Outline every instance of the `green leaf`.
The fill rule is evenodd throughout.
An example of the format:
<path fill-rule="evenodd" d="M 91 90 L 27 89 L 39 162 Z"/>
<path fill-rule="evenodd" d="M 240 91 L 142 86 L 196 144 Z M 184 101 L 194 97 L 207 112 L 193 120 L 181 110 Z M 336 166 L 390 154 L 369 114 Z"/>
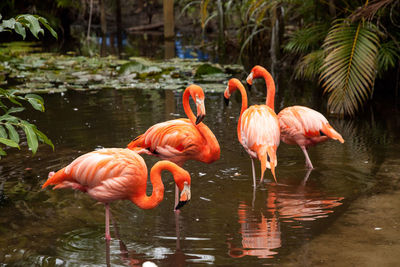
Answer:
<path fill-rule="evenodd" d="M 2 143 L 8 146 L 13 147 L 19 148 L 19 147 L 18 143 L 15 142 L 11 140 L 6 138 L 1 138 L 0 136 L 0 143 Z"/>
<path fill-rule="evenodd" d="M 1 116 L 0 117 L 0 121 L 4 121 L 2 120 L 15 123 L 17 123 L 19 122 L 19 119 L 17 117 L 6 114 Z"/>
<path fill-rule="evenodd" d="M 5 123 L 5 127 L 8 129 L 9 135 L 9 136 L 14 142 L 19 143 L 20 140 L 18 132 L 17 132 L 13 126 L 13 125 L 7 123 L 6 125 Z"/>
<path fill-rule="evenodd" d="M 17 16 L 17 21 L 20 21 L 21 23 L 25 23 L 32 33 L 37 39 L 39 39 L 38 34 L 41 33 L 44 35 L 44 31 L 43 30 L 40 26 L 38 18 L 35 17 L 35 16 L 27 14 L 25 14 L 23 15 Z"/>
<path fill-rule="evenodd" d="M 32 98 L 28 98 L 28 102 L 32 105 L 33 108 L 42 112 L 44 112 L 45 108 L 44 110 L 44 105 L 39 101 L 36 99 Z"/>
<path fill-rule="evenodd" d="M 8 99 L 13 103 L 17 105 L 21 106 L 23 105 L 12 96 L 9 96 Z"/>
<path fill-rule="evenodd" d="M 0 156 L 5 156 L 8 154 L 1 148 L 0 149 Z M 0 157 L 0 158 L 1 158 L 2 157 Z"/>
<path fill-rule="evenodd" d="M 12 18 L 8 20 L 3 20 L 2 22 L 2 26 L 5 28 L 14 29 L 16 21 L 14 18 Z"/>
<path fill-rule="evenodd" d="M 27 139 L 28 145 L 32 151 L 33 154 L 35 154 L 37 150 L 38 146 L 38 140 L 36 135 L 33 129 L 33 125 L 25 121 L 21 121 L 23 129 L 26 135 Z"/>
<path fill-rule="evenodd" d="M 33 127 L 34 132 L 35 132 L 38 137 L 40 141 L 51 146 L 54 151 L 54 145 L 50 139 L 48 139 L 48 138 L 44 133 L 40 131 L 35 127 Z"/>
<path fill-rule="evenodd" d="M 43 104 L 44 102 L 43 98 L 39 95 L 35 94 L 27 94 L 26 93 L 25 98 L 32 98 L 37 100 Z"/>
<path fill-rule="evenodd" d="M 44 112 L 44 101 L 42 97 L 38 95 L 34 94 L 27 94 L 26 96 L 25 94 L 25 99 L 31 104 L 34 109 Z"/>
<path fill-rule="evenodd" d="M 17 113 L 22 111 L 26 109 L 23 107 L 11 107 L 6 113 L 6 114 Z"/>
<path fill-rule="evenodd" d="M 0 137 L 3 138 L 7 138 L 8 136 L 6 131 L 2 125 L 0 125 Z"/>
<path fill-rule="evenodd" d="M 0 99 L 0 106 L 5 112 L 9 109 L 8 108 Z"/>
<path fill-rule="evenodd" d="M 16 22 L 15 25 L 15 32 L 22 36 L 23 39 L 25 39 L 26 35 L 26 31 L 22 24 L 20 22 Z"/>
<path fill-rule="evenodd" d="M 53 31 L 55 30 L 51 27 L 46 19 L 42 17 L 38 17 L 39 21 L 48 29 L 54 38 L 58 39 L 58 36 L 56 31 Z"/>

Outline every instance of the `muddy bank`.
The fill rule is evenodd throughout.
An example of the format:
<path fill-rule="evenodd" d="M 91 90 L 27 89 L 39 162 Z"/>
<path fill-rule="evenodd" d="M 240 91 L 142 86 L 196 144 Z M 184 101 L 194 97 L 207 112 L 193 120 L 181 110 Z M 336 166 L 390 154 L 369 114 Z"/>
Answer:
<path fill-rule="evenodd" d="M 400 209 L 393 207 L 400 207 L 400 186 L 398 186 L 400 169 L 400 159 L 385 162 L 378 173 L 377 176 L 389 183 L 385 187 L 384 193 L 374 194 L 360 197 L 349 206 L 348 210 L 331 225 L 326 230 L 326 232 L 311 241 L 294 252 L 282 263 L 286 266 L 397 266 L 400 261 L 400 216 Z"/>

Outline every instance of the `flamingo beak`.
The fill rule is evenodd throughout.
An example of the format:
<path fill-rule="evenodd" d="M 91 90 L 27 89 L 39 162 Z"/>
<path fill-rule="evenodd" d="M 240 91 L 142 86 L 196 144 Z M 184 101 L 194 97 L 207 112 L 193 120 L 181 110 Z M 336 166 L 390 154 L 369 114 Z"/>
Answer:
<path fill-rule="evenodd" d="M 230 105 L 229 104 L 229 98 L 225 98 L 224 96 L 224 101 L 226 106 Z"/>
<path fill-rule="evenodd" d="M 201 121 L 202 123 L 203 118 L 204 120 L 205 115 L 200 115 L 196 117 L 196 125 L 200 123 Z"/>
<path fill-rule="evenodd" d="M 190 185 L 188 185 L 185 181 L 183 190 L 182 190 L 180 195 L 180 199 L 176 207 L 175 206 L 175 210 L 178 210 L 183 207 L 186 203 L 190 201 L 191 196 Z"/>
<path fill-rule="evenodd" d="M 204 102 L 204 100 L 199 98 L 196 98 L 197 114 L 196 121 L 196 125 L 200 123 L 204 118 L 206 114 Z"/>
<path fill-rule="evenodd" d="M 230 105 L 229 104 L 230 93 L 229 91 L 229 87 L 228 85 L 224 92 L 224 101 L 226 106 Z"/>
<path fill-rule="evenodd" d="M 253 72 L 251 72 L 248 76 L 246 80 L 246 81 L 248 85 L 248 90 L 251 91 L 251 89 L 253 78 Z"/>

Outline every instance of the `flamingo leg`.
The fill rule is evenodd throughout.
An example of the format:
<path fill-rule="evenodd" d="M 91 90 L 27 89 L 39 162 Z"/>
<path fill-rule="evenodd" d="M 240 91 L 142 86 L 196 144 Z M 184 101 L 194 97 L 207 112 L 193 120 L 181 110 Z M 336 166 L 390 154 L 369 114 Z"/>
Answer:
<path fill-rule="evenodd" d="M 256 187 L 256 182 L 255 171 L 254 162 L 253 158 L 251 158 L 252 166 L 253 181 L 253 187 Z"/>
<path fill-rule="evenodd" d="M 177 185 L 175 183 L 175 198 L 174 211 L 175 213 L 179 213 L 180 211 L 181 210 L 177 210 L 176 211 L 175 206 L 176 208 L 179 202 L 179 189 Z"/>
<path fill-rule="evenodd" d="M 313 169 L 308 169 L 306 174 L 302 182 L 302 186 L 305 186 L 308 179 L 312 170 Z"/>
<path fill-rule="evenodd" d="M 256 196 L 256 189 L 257 188 L 253 187 L 253 194 L 252 205 L 252 209 L 254 209 L 254 207 Z"/>
<path fill-rule="evenodd" d="M 306 167 L 309 169 L 313 169 L 313 166 L 307 152 L 307 148 L 304 146 L 300 146 L 305 156 L 306 160 Z"/>
<path fill-rule="evenodd" d="M 110 217 L 109 207 L 109 203 L 105 203 L 105 225 L 106 223 L 105 229 L 106 227 L 105 232 L 105 237 L 106 241 L 110 242 L 109 241 L 111 240 L 110 231 L 109 217 Z"/>
<path fill-rule="evenodd" d="M 179 250 L 180 250 L 180 226 L 179 217 L 179 213 L 175 213 L 175 218 L 176 234 L 176 249 Z"/>

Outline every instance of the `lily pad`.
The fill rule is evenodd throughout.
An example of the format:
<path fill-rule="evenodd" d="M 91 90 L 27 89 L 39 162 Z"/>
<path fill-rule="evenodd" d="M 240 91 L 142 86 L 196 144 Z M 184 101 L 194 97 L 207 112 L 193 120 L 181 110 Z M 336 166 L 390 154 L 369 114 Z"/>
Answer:
<path fill-rule="evenodd" d="M 199 77 L 203 75 L 215 74 L 216 73 L 223 73 L 223 70 L 217 67 L 211 65 L 207 63 L 205 63 L 197 68 L 195 75 L 195 77 Z"/>

